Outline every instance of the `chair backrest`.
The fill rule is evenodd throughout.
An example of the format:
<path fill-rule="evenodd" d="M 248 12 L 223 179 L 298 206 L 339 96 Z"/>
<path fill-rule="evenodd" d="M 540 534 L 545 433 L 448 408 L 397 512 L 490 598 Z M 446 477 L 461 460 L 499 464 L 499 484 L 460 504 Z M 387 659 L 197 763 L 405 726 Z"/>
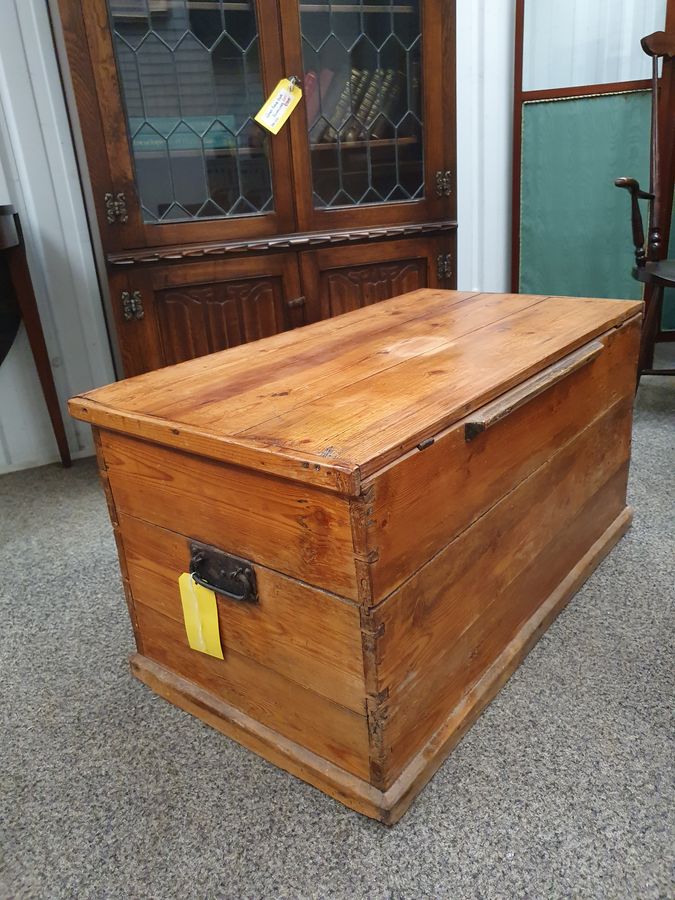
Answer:
<path fill-rule="evenodd" d="M 673 146 L 675 135 L 675 34 L 660 31 L 642 38 L 641 45 L 644 52 L 652 58 L 652 102 L 650 156 L 650 208 L 647 251 L 646 257 L 648 261 L 655 261 L 665 256 L 664 232 L 668 232 L 667 222 L 669 223 L 672 211 L 673 180 L 675 157 Z M 659 82 L 659 60 L 663 61 L 662 78 Z"/>

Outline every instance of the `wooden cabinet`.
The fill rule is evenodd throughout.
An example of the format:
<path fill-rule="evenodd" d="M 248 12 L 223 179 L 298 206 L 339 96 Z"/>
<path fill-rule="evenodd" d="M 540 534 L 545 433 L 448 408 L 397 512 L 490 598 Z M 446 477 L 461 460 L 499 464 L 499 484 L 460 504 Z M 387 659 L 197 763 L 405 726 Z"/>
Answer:
<path fill-rule="evenodd" d="M 451 282 L 451 240 L 447 237 L 429 237 L 372 244 L 367 243 L 351 248 L 347 254 L 343 248 L 335 247 L 301 253 L 300 259 L 303 287 L 307 296 L 312 298 L 317 318 L 328 318 L 420 288 L 429 287 L 448 287 Z"/>
<path fill-rule="evenodd" d="M 246 342 L 386 298 L 418 286 L 454 286 L 454 3 L 446 0 L 296 2 L 284 0 L 51 0 L 61 25 L 69 75 L 92 189 L 92 217 L 98 224 L 110 288 L 111 318 L 127 375 Z M 304 91 L 302 100 L 278 136 L 267 133 L 253 118 L 280 78 L 295 76 Z"/>
<path fill-rule="evenodd" d="M 116 307 L 118 332 L 125 337 L 122 346 L 124 372 L 129 375 L 225 349 L 275 334 L 305 323 L 305 300 L 302 294 L 296 253 L 278 253 L 168 266 L 148 266 L 112 274 L 110 281 L 113 293 L 122 299 Z"/>

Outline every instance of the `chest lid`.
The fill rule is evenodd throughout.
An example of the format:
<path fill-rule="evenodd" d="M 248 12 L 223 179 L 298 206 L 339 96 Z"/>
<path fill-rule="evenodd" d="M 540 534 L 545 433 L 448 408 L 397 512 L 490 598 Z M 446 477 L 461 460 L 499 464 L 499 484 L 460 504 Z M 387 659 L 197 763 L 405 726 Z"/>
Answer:
<path fill-rule="evenodd" d="M 455 422 L 640 311 L 641 303 L 632 301 L 458 292 L 423 289 L 309 326 L 138 376 L 74 397 L 68 405 L 73 416 L 93 424 L 211 458 L 352 494 L 358 493 L 361 480 Z"/>

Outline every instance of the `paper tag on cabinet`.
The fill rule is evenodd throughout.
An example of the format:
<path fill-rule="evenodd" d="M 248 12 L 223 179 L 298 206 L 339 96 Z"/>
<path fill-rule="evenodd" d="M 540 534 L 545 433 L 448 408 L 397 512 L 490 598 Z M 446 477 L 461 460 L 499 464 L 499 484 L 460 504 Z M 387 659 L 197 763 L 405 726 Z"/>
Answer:
<path fill-rule="evenodd" d="M 255 117 L 255 121 L 272 133 L 277 134 L 297 105 L 302 96 L 302 90 L 295 81 L 285 78 L 280 80 L 268 98 Z"/>
<path fill-rule="evenodd" d="M 224 660 L 220 636 L 215 593 L 194 581 L 190 573 L 183 573 L 178 577 L 185 627 L 189 645 L 192 649 Z"/>

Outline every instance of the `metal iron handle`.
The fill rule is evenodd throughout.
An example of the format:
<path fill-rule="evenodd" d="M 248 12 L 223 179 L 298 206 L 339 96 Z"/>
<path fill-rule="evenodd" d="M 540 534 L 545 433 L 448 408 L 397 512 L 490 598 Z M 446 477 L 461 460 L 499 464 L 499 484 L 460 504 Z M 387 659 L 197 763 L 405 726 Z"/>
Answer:
<path fill-rule="evenodd" d="M 253 590 L 248 573 L 244 570 L 240 570 L 232 574 L 231 578 L 241 584 L 241 590 L 237 592 L 228 589 L 222 586 L 217 586 L 202 578 L 194 572 L 191 573 L 193 580 L 197 583 L 206 588 L 231 599 L 243 602 L 255 602 L 252 596 Z"/>
<path fill-rule="evenodd" d="M 212 546 L 193 541 L 190 545 L 191 558 L 189 571 L 194 581 L 204 587 L 237 602 L 258 603 L 256 577 L 252 564 L 248 561 L 224 552 Z"/>
<path fill-rule="evenodd" d="M 520 384 L 497 399 L 471 414 L 465 425 L 465 441 L 470 441 L 546 390 L 589 363 L 603 351 L 604 345 L 598 341 L 593 341 Z"/>

